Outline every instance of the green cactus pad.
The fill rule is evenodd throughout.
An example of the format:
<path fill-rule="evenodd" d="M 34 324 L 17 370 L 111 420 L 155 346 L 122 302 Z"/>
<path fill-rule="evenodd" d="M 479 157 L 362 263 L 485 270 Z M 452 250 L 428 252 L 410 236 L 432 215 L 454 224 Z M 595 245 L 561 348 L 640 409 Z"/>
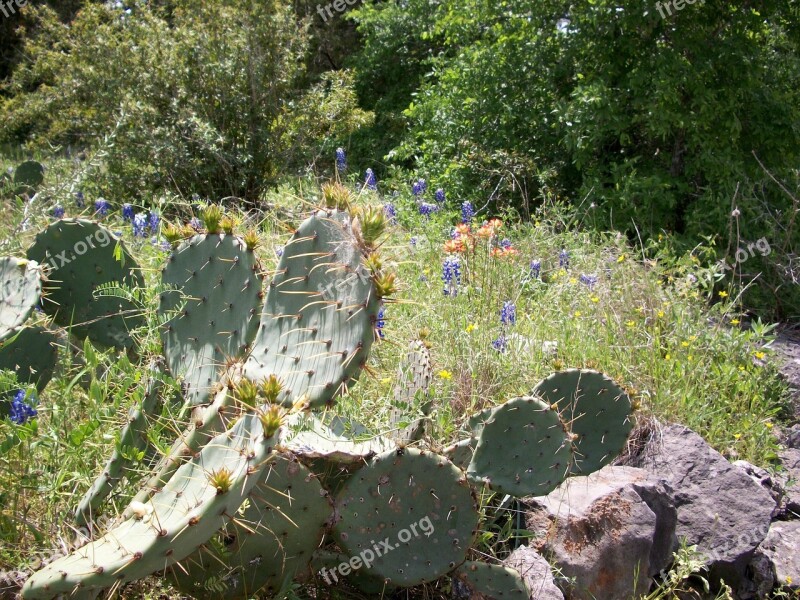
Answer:
<path fill-rule="evenodd" d="M 557 406 L 559 413 L 569 432 L 574 434 L 575 446 L 574 461 L 570 469 L 572 475 L 587 475 L 610 463 L 624 448 L 633 426 L 631 399 L 614 381 L 598 371 L 571 369 L 553 374 L 542 381 L 534 388 L 533 393 L 544 399 L 548 404 Z"/>
<path fill-rule="evenodd" d="M 0 344 L 0 369 L 15 372 L 19 383 L 26 384 L 34 384 L 40 393 L 52 378 L 57 364 L 58 356 L 58 338 L 56 334 L 41 327 L 26 327 L 10 333 Z"/>
<path fill-rule="evenodd" d="M 207 541 L 232 518 L 257 483 L 273 449 L 274 438 L 265 438 L 258 416 L 250 413 L 238 420 L 231 430 L 216 437 L 193 458 L 181 466 L 163 490 L 155 494 L 148 503 L 133 509 L 137 516 L 125 521 L 97 540 L 48 565 L 28 579 L 22 590 L 22 598 L 50 600 L 60 594 L 68 595 L 77 589 L 83 592 L 107 588 L 140 579 L 154 572 L 167 568 L 191 554 Z M 224 469 L 228 472 L 226 489 L 222 490 L 213 476 Z"/>
<path fill-rule="evenodd" d="M 467 470 L 467 475 L 474 481 L 487 483 L 493 490 L 515 496 L 544 495 L 556 488 L 567 477 L 572 459 L 572 448 L 569 437 L 557 412 L 537 398 L 525 397 L 513 399 L 494 409 L 491 416 L 485 423 L 480 435 L 477 447 Z"/>
<path fill-rule="evenodd" d="M 304 222 L 286 245 L 276 274 L 272 280 L 253 349 L 245 365 L 245 376 L 255 382 L 276 374 L 285 386 L 279 399 L 287 406 L 301 401 L 308 409 L 334 405 L 335 398 L 357 378 L 366 362 L 373 340 L 379 302 L 369 271 L 362 264 L 363 250 L 358 245 L 347 213 L 332 210 L 317 212 Z"/>
<path fill-rule="evenodd" d="M 248 599 L 259 593 L 273 598 L 300 570 L 305 569 L 322 540 L 326 523 L 331 517 L 333 509 L 329 498 L 313 474 L 293 457 L 275 455 L 270 458 L 258 484 L 254 487 L 236 518 L 213 537 L 210 542 L 171 570 L 171 577 L 180 591 L 202 600 L 243 598 Z"/>
<path fill-rule="evenodd" d="M 60 219 L 36 236 L 35 244 L 28 249 L 27 257 L 49 268 L 48 279 L 42 304 L 43 311 L 54 316 L 56 323 L 65 327 L 71 327 L 71 332 L 81 338 L 86 337 L 105 346 L 122 348 L 134 345 L 128 331 L 145 323 L 139 311 L 128 299 L 111 296 L 94 297 L 94 292 L 101 284 L 118 284 L 131 287 L 143 287 L 143 280 L 136 264 L 118 238 L 102 225 L 83 219 Z"/>
<path fill-rule="evenodd" d="M 279 445 L 306 461 L 320 459 L 328 463 L 347 464 L 362 463 L 378 454 L 394 449 L 394 443 L 379 436 L 365 442 L 357 442 L 342 436 L 337 435 L 313 415 L 302 413 L 296 413 L 288 417 Z"/>
<path fill-rule="evenodd" d="M 518 571 L 509 567 L 472 561 L 467 561 L 456 570 L 454 576 L 466 584 L 472 593 L 488 600 L 505 600 L 509 599 L 526 600 L 533 597 Z"/>
<path fill-rule="evenodd" d="M 478 438 L 468 438 L 447 447 L 441 453 L 456 466 L 463 470 L 467 469 L 472 459 L 478 442 Z"/>
<path fill-rule="evenodd" d="M 473 436 L 476 437 L 480 436 L 484 426 L 485 422 L 491 418 L 493 410 L 497 407 L 488 407 L 472 415 L 468 420 L 468 427 L 471 431 Z"/>
<path fill-rule="evenodd" d="M 148 445 L 147 433 L 149 420 L 157 418 L 161 405 L 161 392 L 163 385 L 157 363 L 151 365 L 141 405 L 131 409 L 127 423 L 121 432 L 119 442 L 101 474 L 94 482 L 81 500 L 75 512 L 75 522 L 77 527 L 84 527 L 94 518 L 101 504 L 130 467 L 130 462 L 123 454 L 122 449 L 144 450 Z"/>
<path fill-rule="evenodd" d="M 420 439 L 424 433 L 426 419 L 415 416 L 419 414 L 427 417 L 430 413 L 432 403 L 429 390 L 433 375 L 430 351 L 421 340 L 412 342 L 405 360 L 398 369 L 398 377 L 391 406 L 390 421 L 395 427 L 391 437 L 399 444 L 407 444 Z"/>
<path fill-rule="evenodd" d="M 171 254 L 162 275 L 162 282 L 169 290 L 161 293 L 159 314 L 174 315 L 162 328 L 161 333 L 168 367 L 174 377 L 183 378 L 187 402 L 192 405 L 206 403 L 214 385 L 219 379 L 219 372 L 227 360 L 244 356 L 258 329 L 262 290 L 255 254 L 247 249 L 245 243 L 235 236 L 222 234 L 208 234 L 192 237 Z"/>
<path fill-rule="evenodd" d="M 37 262 L 11 257 L 1 257 L 0 262 L 0 314 L 0 340 L 6 339 L 12 331 L 24 324 L 39 301 L 42 292 L 41 271 Z"/>
<path fill-rule="evenodd" d="M 323 549 L 315 552 L 310 565 L 311 571 L 318 585 L 336 586 L 344 576 L 339 573 L 338 566 L 349 563 L 351 557 L 343 553 Z M 346 578 L 349 584 L 370 597 L 387 598 L 389 593 L 397 587 L 390 585 L 383 580 L 371 575 L 363 569 L 358 569 L 350 573 Z"/>
<path fill-rule="evenodd" d="M 443 457 L 429 452 L 408 448 L 386 453 L 374 458 L 348 480 L 336 499 L 336 513 L 340 519 L 334 527 L 334 540 L 352 557 L 360 557 L 365 572 L 391 585 L 410 586 L 432 581 L 452 570 L 461 563 L 475 538 L 479 517 L 476 500 L 464 473 Z"/>
<path fill-rule="evenodd" d="M 43 165 L 36 161 L 26 161 L 19 165 L 14 172 L 14 185 L 23 186 L 31 188 L 36 188 L 43 182 L 45 169 Z"/>

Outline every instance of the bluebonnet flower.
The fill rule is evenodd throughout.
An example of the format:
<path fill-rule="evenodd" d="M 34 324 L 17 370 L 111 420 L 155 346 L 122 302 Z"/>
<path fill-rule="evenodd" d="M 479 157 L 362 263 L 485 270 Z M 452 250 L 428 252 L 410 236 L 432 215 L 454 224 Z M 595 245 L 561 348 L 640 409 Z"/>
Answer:
<path fill-rule="evenodd" d="M 133 233 L 134 237 L 145 237 L 146 233 L 146 229 L 148 225 L 148 217 L 146 213 L 142 212 L 135 215 L 132 225 Z"/>
<path fill-rule="evenodd" d="M 37 417 L 38 413 L 34 408 L 25 402 L 26 394 L 24 390 L 18 390 L 11 404 L 10 411 L 10 420 L 16 424 L 21 425 L 25 423 L 30 419 Z"/>
<path fill-rule="evenodd" d="M 425 193 L 427 189 L 427 184 L 425 179 L 421 178 L 412 185 L 412 191 L 415 196 L 419 196 Z"/>
<path fill-rule="evenodd" d="M 124 203 L 122 210 L 122 216 L 124 222 L 132 222 L 134 217 L 134 210 L 132 205 L 128 203 Z"/>
<path fill-rule="evenodd" d="M 372 169 L 368 168 L 366 172 L 365 183 L 367 188 L 374 191 L 377 190 L 377 179 Z"/>
<path fill-rule="evenodd" d="M 377 315 L 376 327 L 380 338 L 382 339 L 386 338 L 383 330 L 385 326 L 385 308 L 382 304 Z"/>
<path fill-rule="evenodd" d="M 516 305 L 509 301 L 505 301 L 500 313 L 501 323 L 504 325 L 514 325 L 516 321 Z"/>
<path fill-rule="evenodd" d="M 148 221 L 150 229 L 155 233 L 158 229 L 160 221 L 160 217 L 157 212 L 151 211 L 149 217 Z"/>
<path fill-rule="evenodd" d="M 475 214 L 473 206 L 469 201 L 464 201 L 461 206 L 462 220 L 463 223 L 467 223 L 471 221 Z"/>
<path fill-rule="evenodd" d="M 391 224 L 397 224 L 396 208 L 392 202 L 388 202 L 383 206 L 384 213 L 387 218 Z"/>
<path fill-rule="evenodd" d="M 193 216 L 189 223 L 190 227 L 196 231 L 200 231 L 203 227 L 202 221 L 198 218 Z"/>
<path fill-rule="evenodd" d="M 429 218 L 431 214 L 438 211 L 439 207 L 435 204 L 424 202 L 418 204 L 419 213 L 427 218 Z"/>
<path fill-rule="evenodd" d="M 512 247 L 513 245 L 509 238 L 504 238 L 503 240 L 499 242 L 499 247 L 504 250 L 506 250 Z"/>
<path fill-rule="evenodd" d="M 541 262 L 538 260 L 533 260 L 530 264 L 530 277 L 534 279 L 540 278 L 541 268 Z"/>
<path fill-rule="evenodd" d="M 99 213 L 101 217 L 102 216 L 106 216 L 110 208 L 110 203 L 103 198 L 99 198 L 99 199 L 95 201 L 94 206 L 95 213 Z"/>
<path fill-rule="evenodd" d="M 598 280 L 598 277 L 595 275 L 580 274 L 580 282 L 588 286 L 591 291 Z"/>
<path fill-rule="evenodd" d="M 566 249 L 562 249 L 559 255 L 559 266 L 564 269 L 569 268 L 570 256 Z"/>
<path fill-rule="evenodd" d="M 492 341 L 492 348 L 497 351 L 501 353 L 506 353 L 508 345 L 507 340 L 504 334 L 501 334 L 498 338 Z"/>
<path fill-rule="evenodd" d="M 75 193 L 75 202 L 77 207 L 82 209 L 85 205 L 85 198 L 83 192 L 79 191 Z"/>
<path fill-rule="evenodd" d="M 458 287 L 461 283 L 461 263 L 457 256 L 450 255 L 446 257 L 443 263 L 442 280 L 444 284 L 443 294 L 447 296 L 457 296 L 458 292 Z"/>
<path fill-rule="evenodd" d="M 276 256 L 279 258 L 283 256 L 284 252 L 284 247 L 282 246 L 277 246 L 275 250 Z"/>
<path fill-rule="evenodd" d="M 417 247 L 418 239 L 416 236 L 414 236 L 410 238 L 409 242 L 413 249 Z"/>
<path fill-rule="evenodd" d="M 59 204 L 58 204 L 53 207 L 53 215 L 54 217 L 59 219 L 63 217 L 65 213 L 65 211 L 64 207 Z"/>
<path fill-rule="evenodd" d="M 435 194 L 435 198 L 436 202 L 440 203 L 440 204 L 445 202 L 446 198 L 446 196 L 445 191 L 441 188 L 440 188 L 436 190 Z"/>
<path fill-rule="evenodd" d="M 336 166 L 337 170 L 340 174 L 345 172 L 347 168 L 346 155 L 345 150 L 340 147 L 336 149 Z"/>

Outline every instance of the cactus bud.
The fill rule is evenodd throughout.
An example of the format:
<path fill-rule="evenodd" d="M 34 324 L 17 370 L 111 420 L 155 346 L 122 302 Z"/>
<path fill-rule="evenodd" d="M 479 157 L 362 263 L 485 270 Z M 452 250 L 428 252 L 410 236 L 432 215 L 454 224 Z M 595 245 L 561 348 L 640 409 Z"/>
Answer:
<path fill-rule="evenodd" d="M 228 216 L 224 216 L 220 221 L 220 226 L 224 233 L 231 235 L 234 229 L 235 223 L 234 219 Z"/>
<path fill-rule="evenodd" d="M 221 467 L 208 475 L 208 478 L 213 487 L 217 490 L 217 496 L 227 492 L 231 489 L 233 482 L 232 472 L 227 467 Z"/>
<path fill-rule="evenodd" d="M 262 384 L 262 391 L 264 394 L 268 403 L 273 404 L 277 402 L 278 396 L 282 390 L 283 386 L 279 379 L 273 374 L 264 380 Z"/>
<path fill-rule="evenodd" d="M 202 212 L 202 218 L 208 233 L 213 234 L 219 233 L 220 229 L 220 224 L 223 217 L 222 209 L 217 205 L 213 204 L 206 206 Z"/>
<path fill-rule="evenodd" d="M 162 232 L 165 238 L 173 247 L 177 246 L 179 242 L 183 240 L 184 236 L 182 229 L 172 224 L 167 224 L 167 225 Z"/>
<path fill-rule="evenodd" d="M 273 437 L 280 427 L 282 422 L 282 416 L 280 408 L 277 406 L 273 405 L 266 411 L 261 413 L 259 416 L 264 433 L 265 438 L 269 438 Z"/>
<path fill-rule="evenodd" d="M 245 233 L 243 239 L 248 251 L 253 251 L 258 245 L 259 241 L 258 234 L 255 230 L 252 229 Z"/>
<path fill-rule="evenodd" d="M 397 292 L 396 281 L 396 275 L 393 273 L 387 273 L 377 276 L 374 280 L 377 297 L 380 299 L 391 296 Z"/>
<path fill-rule="evenodd" d="M 382 267 L 382 260 L 377 252 L 374 252 L 364 259 L 364 265 L 371 273 L 375 274 L 379 273 Z"/>
<path fill-rule="evenodd" d="M 358 215 L 361 237 L 367 248 L 372 248 L 380 237 L 385 232 L 388 221 L 384 212 L 381 208 L 371 206 L 367 206 L 360 210 Z"/>
<path fill-rule="evenodd" d="M 322 184 L 322 191 L 324 203 L 327 208 L 331 209 L 348 210 L 352 196 L 349 189 L 337 182 Z"/>
<path fill-rule="evenodd" d="M 256 405 L 258 394 L 258 387 L 248 379 L 243 379 L 237 383 L 235 387 L 235 395 L 237 400 L 243 405 L 250 408 L 254 408 Z"/>

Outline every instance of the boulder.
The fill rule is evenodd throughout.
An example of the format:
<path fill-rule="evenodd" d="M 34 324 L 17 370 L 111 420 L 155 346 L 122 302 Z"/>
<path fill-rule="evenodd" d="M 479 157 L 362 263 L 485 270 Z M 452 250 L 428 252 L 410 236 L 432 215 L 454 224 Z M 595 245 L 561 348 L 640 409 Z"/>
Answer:
<path fill-rule="evenodd" d="M 771 564 L 776 585 L 795 590 L 800 589 L 800 521 L 777 521 L 772 524 L 766 537 L 759 547 L 759 551 Z"/>
<path fill-rule="evenodd" d="M 527 527 L 541 536 L 537 546 L 558 568 L 565 578 L 559 582 L 567 597 L 574 599 L 614 600 L 647 594 L 654 576 L 669 565 L 678 542 L 675 533 L 677 515 L 669 487 L 643 470 L 629 467 L 608 466 L 588 476 L 571 478 L 547 496 L 524 499 L 530 511 Z"/>
<path fill-rule="evenodd" d="M 555 584 L 551 568 L 548 562 L 530 546 L 520 546 L 504 561 L 505 565 L 519 571 L 531 593 L 531 600 L 565 600 L 562 592 Z"/>
<path fill-rule="evenodd" d="M 765 489 L 770 494 L 775 504 L 771 516 L 773 519 L 781 513 L 781 504 L 784 494 L 784 489 L 779 479 L 775 478 L 766 470 L 743 460 L 737 460 L 731 464 L 741 469 L 756 483 Z"/>
<path fill-rule="evenodd" d="M 705 556 L 709 580 L 716 589 L 721 578 L 735 589 L 745 584 L 746 569 L 752 558 L 755 550 L 767 535 L 775 503 L 770 493 L 743 470 L 733 465 L 689 428 L 679 425 L 667 425 L 650 443 L 652 447 L 641 455 L 648 457 L 639 464 L 654 475 L 666 479 L 673 490 L 678 515 L 677 536 L 698 547 L 699 552 Z"/>
<path fill-rule="evenodd" d="M 779 458 L 785 470 L 779 476 L 780 481 L 784 486 L 784 495 L 781 507 L 782 511 L 782 517 L 790 519 L 800 519 L 800 450 L 793 448 L 789 448 L 779 451 Z"/>

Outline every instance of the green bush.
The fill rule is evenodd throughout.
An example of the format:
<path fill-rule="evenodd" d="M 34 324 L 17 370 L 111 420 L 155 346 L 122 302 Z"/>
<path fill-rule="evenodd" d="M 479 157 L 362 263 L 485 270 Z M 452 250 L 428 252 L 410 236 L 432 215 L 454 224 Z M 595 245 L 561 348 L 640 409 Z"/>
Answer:
<path fill-rule="evenodd" d="M 144 2 L 133 3 L 129 12 L 106 5 L 88 5 L 66 26 L 48 8 L 36 8 L 36 27 L 25 40 L 26 61 L 18 67 L 4 87 L 8 98 L 1 106 L 0 143 L 26 143 L 31 150 L 55 144 L 90 148 L 110 132 L 115 137 L 106 159 L 108 193 L 136 190 L 147 192 L 168 188 L 182 194 L 198 193 L 214 197 L 233 196 L 256 199 L 264 187 L 274 183 L 279 172 L 304 169 L 321 149 L 332 148 L 355 128 L 369 122 L 370 115 L 356 108 L 350 73 L 332 73 L 316 83 L 308 83 L 304 65 L 309 42 L 307 20 L 298 19 L 291 9 L 278 2 L 231 2 L 207 3 L 196 0 L 178 0 L 166 8 L 155 8 Z"/>

